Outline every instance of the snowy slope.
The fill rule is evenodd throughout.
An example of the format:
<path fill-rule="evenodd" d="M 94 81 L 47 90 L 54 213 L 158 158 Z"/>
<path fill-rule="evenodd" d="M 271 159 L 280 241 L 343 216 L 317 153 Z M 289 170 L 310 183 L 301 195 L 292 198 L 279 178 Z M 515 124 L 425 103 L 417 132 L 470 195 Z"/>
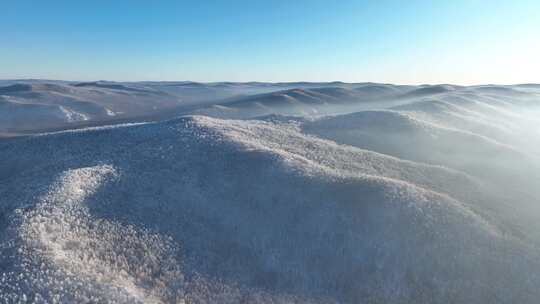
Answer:
<path fill-rule="evenodd" d="M 540 280 L 540 180 L 538 103 L 540 90 L 535 85 L 461 87 L 448 85 L 411 87 L 369 84 L 310 84 L 218 83 L 204 86 L 196 83 L 149 83 L 125 84 L 103 82 L 78 84 L 60 83 L 61 87 L 75 90 L 124 91 L 159 95 L 157 86 L 171 85 L 171 90 L 224 90 L 251 95 L 220 100 L 215 116 L 228 117 L 233 107 L 235 117 L 261 116 L 254 119 L 235 120 L 193 114 L 151 123 L 128 123 L 0 139 L 0 269 L 0 303 L 399 303 L 538 303 Z M 28 87 L 14 86 L 1 96 L 13 104 L 26 93 Z M 381 103 L 380 109 L 359 110 L 355 107 L 333 107 L 337 104 L 361 104 L 367 102 Z M 251 112 L 252 98 L 262 98 L 269 111 Z M 208 108 L 201 103 L 201 107 L 189 110 L 197 113 Z M 304 111 L 317 108 L 316 116 Z M 38 107 L 58 108 L 52 103 Z"/>
<path fill-rule="evenodd" d="M 405 92 L 411 89 L 393 85 L 377 84 L 343 84 L 327 83 L 316 86 L 301 86 L 290 89 L 251 95 L 234 99 L 229 102 L 221 103 L 199 109 L 193 113 L 216 117 L 237 118 L 252 118 L 272 114 L 309 116 L 325 114 L 331 112 L 347 112 L 374 107 L 379 108 L 389 106 Z"/>
<path fill-rule="evenodd" d="M 107 81 L 85 82 L 73 82 L 46 80 L 0 80 L 0 133 L 37 133 L 46 130 L 62 129 L 136 120 L 171 118 L 178 114 L 194 113 L 224 117 L 245 118 L 274 113 L 311 114 L 330 110 L 329 105 L 342 107 L 369 101 L 378 101 L 398 95 L 411 89 L 406 86 L 367 83 L 351 84 L 337 82 L 327 83 L 267 83 L 251 82 L 245 83 L 223 82 L 214 83 L 180 82 L 111 82 Z"/>
<path fill-rule="evenodd" d="M 0 87 L 0 132 L 7 132 L 38 131 L 43 129 L 67 126 L 90 121 L 104 121 L 124 117 L 131 117 L 139 115 L 148 115 L 159 109 L 163 109 L 176 107 L 181 101 L 178 97 L 156 91 L 139 89 L 120 85 L 108 85 L 100 83 L 78 83 L 34 82 L 26 83 L 21 81 L 16 83 Z"/>
<path fill-rule="evenodd" d="M 490 197 L 482 192 L 482 181 L 457 170 L 407 161 L 302 134 L 298 124 L 263 121 L 234 121 L 195 116 L 158 123 L 106 127 L 3 140 L 0 145 L 3 157 L 15 161 L 1 164 L 0 210 L 2 229 L 0 236 L 2 256 L 0 287 L 3 301 L 14 302 L 29 299 L 40 301 L 140 302 L 151 303 L 188 301 L 198 303 L 346 302 L 390 303 L 505 302 L 534 303 L 538 297 L 540 262 L 538 253 L 530 241 L 477 210 Z"/>

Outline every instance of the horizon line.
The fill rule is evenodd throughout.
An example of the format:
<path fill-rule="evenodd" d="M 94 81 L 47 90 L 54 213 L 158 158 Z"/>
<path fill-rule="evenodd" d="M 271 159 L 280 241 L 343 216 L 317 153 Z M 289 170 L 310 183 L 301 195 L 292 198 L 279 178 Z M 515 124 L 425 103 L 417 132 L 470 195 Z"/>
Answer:
<path fill-rule="evenodd" d="M 338 80 L 328 81 L 304 81 L 300 80 L 294 81 L 261 81 L 257 80 L 245 81 L 229 81 L 225 80 L 221 81 L 205 81 L 183 80 L 108 80 L 104 79 L 94 80 L 69 80 L 61 79 L 39 78 L 0 78 L 0 81 L 53 81 L 57 82 L 80 83 L 105 82 L 118 83 L 168 83 L 188 83 L 211 84 L 229 83 L 242 84 L 254 83 L 269 84 L 293 84 L 298 83 L 315 84 L 319 83 L 324 84 L 336 83 L 345 84 L 373 84 L 396 85 L 425 86 L 447 85 L 468 87 L 477 86 L 508 86 L 531 85 L 540 85 L 540 82 L 530 82 L 514 83 L 510 84 L 506 83 L 487 83 L 461 84 L 448 82 L 442 83 L 400 83 L 384 82 L 368 81 L 350 82 Z"/>

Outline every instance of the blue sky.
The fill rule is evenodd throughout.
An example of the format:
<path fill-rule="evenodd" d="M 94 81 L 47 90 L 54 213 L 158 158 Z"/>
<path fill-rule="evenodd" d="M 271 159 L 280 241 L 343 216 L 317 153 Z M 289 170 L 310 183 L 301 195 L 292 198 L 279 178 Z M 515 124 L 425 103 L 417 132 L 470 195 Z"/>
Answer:
<path fill-rule="evenodd" d="M 540 1 L 477 1 L 471 0 L 433 1 L 290 1 L 54 1 L 0 0 L 0 79 L 37 78 L 74 80 L 127 80 L 262 81 L 327 81 L 415 83 L 450 83 L 463 84 L 540 82 Z"/>

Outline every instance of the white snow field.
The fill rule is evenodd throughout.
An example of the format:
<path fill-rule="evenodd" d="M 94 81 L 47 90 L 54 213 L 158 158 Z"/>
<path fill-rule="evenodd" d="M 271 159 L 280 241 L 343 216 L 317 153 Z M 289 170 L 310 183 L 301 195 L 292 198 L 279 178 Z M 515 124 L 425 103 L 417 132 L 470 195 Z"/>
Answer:
<path fill-rule="evenodd" d="M 124 121 L 118 124 L 27 135 L 0 139 L 0 303 L 539 303 L 540 291 L 540 85 L 462 87 L 449 85 L 413 87 L 377 84 L 310 83 L 271 84 L 257 83 L 147 83 L 125 84 L 100 82 L 84 84 L 61 83 L 56 85 L 99 94 L 128 88 L 189 97 L 189 107 L 179 109 L 175 118 L 150 122 Z M 20 84 L 7 83 L 11 89 L 3 91 L 0 117 L 6 122 L 6 109 L 31 126 L 34 115 L 67 115 L 63 119 L 99 121 L 70 101 L 61 104 L 41 96 L 39 103 L 27 104 L 30 97 L 9 93 Z M 93 104 L 107 116 L 130 110 L 128 97 L 124 108 L 97 98 Z M 30 84 L 32 90 L 45 84 Z"/>

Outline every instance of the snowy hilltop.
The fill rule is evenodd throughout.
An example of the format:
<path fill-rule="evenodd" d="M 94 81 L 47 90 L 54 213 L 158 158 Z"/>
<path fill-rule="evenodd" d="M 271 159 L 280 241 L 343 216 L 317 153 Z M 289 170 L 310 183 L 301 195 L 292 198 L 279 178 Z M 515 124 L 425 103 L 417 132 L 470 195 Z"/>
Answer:
<path fill-rule="evenodd" d="M 102 82 L 82 83 L 35 81 L 5 81 L 0 88 L 0 133 L 12 136 L 0 139 L 0 274 L 0 303 L 537 303 L 540 295 L 540 85 L 486 86 L 407 86 L 367 83 L 220 83 L 166 82 L 120 83 Z"/>

